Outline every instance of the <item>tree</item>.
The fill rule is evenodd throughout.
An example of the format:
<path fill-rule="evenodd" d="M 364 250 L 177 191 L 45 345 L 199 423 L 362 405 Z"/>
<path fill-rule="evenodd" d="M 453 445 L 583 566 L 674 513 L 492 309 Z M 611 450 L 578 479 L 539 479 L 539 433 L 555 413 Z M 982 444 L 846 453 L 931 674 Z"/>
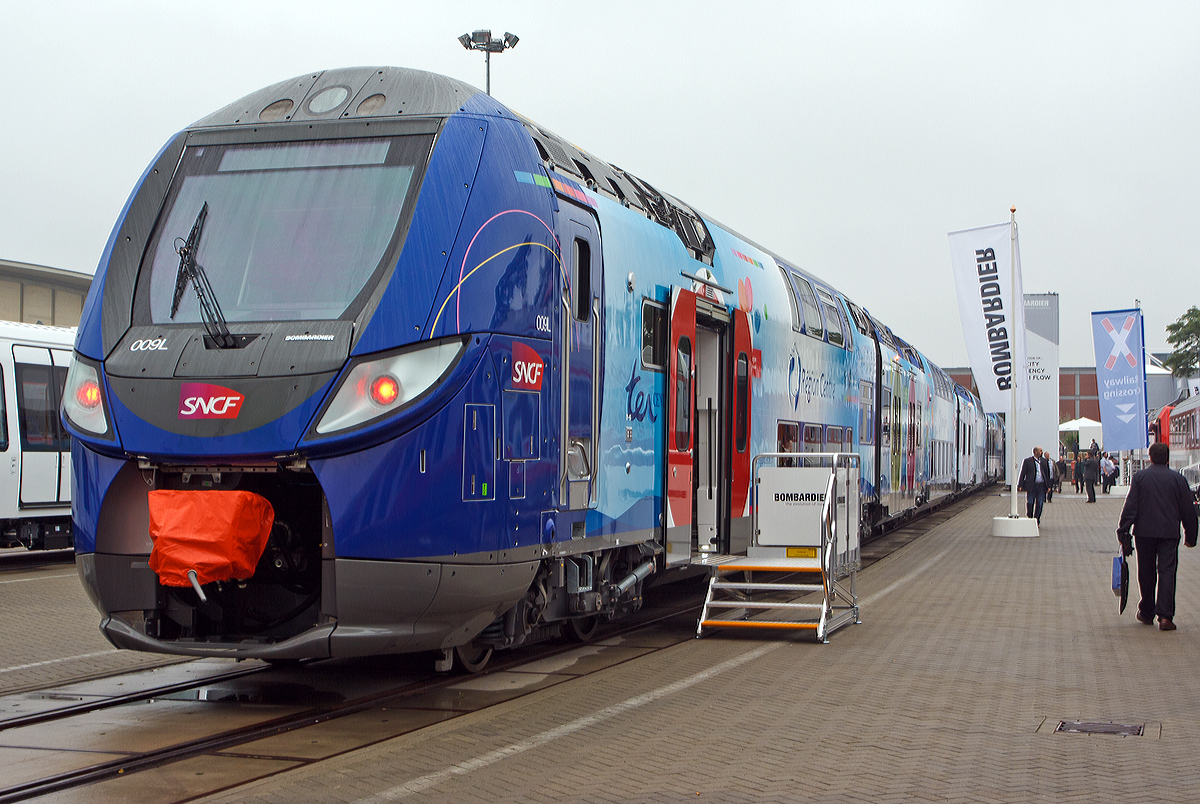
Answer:
<path fill-rule="evenodd" d="M 1188 378 L 1200 374 L 1200 309 L 1193 305 L 1174 323 L 1166 327 L 1168 343 L 1174 348 L 1172 354 L 1163 362 L 1176 378 Z"/>

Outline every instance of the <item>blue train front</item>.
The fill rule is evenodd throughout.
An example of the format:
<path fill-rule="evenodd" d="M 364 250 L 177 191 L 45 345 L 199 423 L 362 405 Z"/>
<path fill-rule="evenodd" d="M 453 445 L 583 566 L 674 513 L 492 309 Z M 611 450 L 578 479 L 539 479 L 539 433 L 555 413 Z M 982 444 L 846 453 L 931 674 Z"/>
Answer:
<path fill-rule="evenodd" d="M 287 659 L 453 649 L 468 668 L 480 668 L 491 651 L 570 631 L 585 639 L 600 619 L 636 610 L 649 575 L 689 564 L 698 552 L 743 552 L 750 537 L 750 461 L 756 453 L 797 449 L 859 452 L 872 520 L 898 515 L 975 472 L 979 406 L 945 388 L 934 405 L 934 367 L 879 334 L 881 326 L 841 294 L 636 178 L 567 144 L 461 82 L 411 69 L 359 67 L 308 75 L 261 90 L 200 121 L 168 142 L 141 178 L 110 237 L 83 313 L 62 415 L 72 435 L 77 565 L 109 639 L 119 647 L 184 654 Z M 270 513 L 243 570 L 210 571 L 194 553 L 173 553 L 160 520 L 195 528 L 232 497 Z M 929 417 L 940 404 L 943 435 Z"/>
<path fill-rule="evenodd" d="M 590 561 L 552 561 L 559 541 L 574 555 L 612 539 L 583 537 L 594 478 L 599 326 L 591 307 L 601 288 L 595 224 L 565 217 L 527 129 L 511 113 L 465 84 L 411 70 L 362 68 L 320 73 L 267 88 L 199 122 L 167 144 L 136 187 L 109 241 L 84 312 L 64 416 L 74 438 L 78 566 L 114 645 L 145 650 L 285 659 L 437 649 L 463 645 L 493 623 L 490 645 L 519 643 L 539 627 L 572 621 L 586 634 L 597 610 L 633 606 L 652 551 L 635 547 L 612 555 L 606 577 L 635 579 L 621 591 L 601 588 Z M 149 494 L 161 490 L 206 492 L 246 490 L 267 499 L 274 515 L 270 536 L 252 577 L 223 579 L 198 589 L 165 585 L 150 567 Z M 536 616 L 513 608 L 535 588 L 539 571 L 574 577 L 572 600 L 534 600 Z M 585 252 L 573 302 L 560 243 Z M 182 265 L 191 249 L 193 274 Z"/>

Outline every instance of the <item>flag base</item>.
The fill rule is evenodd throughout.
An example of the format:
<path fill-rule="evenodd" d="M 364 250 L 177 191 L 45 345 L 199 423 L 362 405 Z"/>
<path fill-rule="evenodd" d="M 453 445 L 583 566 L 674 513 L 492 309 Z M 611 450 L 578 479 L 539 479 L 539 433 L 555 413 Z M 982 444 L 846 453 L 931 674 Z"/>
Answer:
<path fill-rule="evenodd" d="M 997 537 L 1018 538 L 1027 538 L 1039 536 L 1039 527 L 1036 519 L 1023 517 L 1014 518 L 1006 517 L 993 517 L 992 535 Z"/>

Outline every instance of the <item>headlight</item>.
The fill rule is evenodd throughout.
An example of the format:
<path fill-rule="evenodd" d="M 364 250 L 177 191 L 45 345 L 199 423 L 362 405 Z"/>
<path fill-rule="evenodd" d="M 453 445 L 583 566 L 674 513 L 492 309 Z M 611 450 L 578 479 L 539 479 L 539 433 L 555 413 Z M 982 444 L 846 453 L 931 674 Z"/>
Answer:
<path fill-rule="evenodd" d="M 436 384 L 453 366 L 465 348 L 465 340 L 457 338 L 400 353 L 361 362 L 350 369 L 315 428 L 317 433 L 323 435 L 350 428 L 399 410 L 417 399 Z"/>
<path fill-rule="evenodd" d="M 99 436 L 105 437 L 111 440 L 112 436 L 105 411 L 104 396 L 97 366 L 76 354 L 67 373 L 62 401 L 62 414 L 66 420 L 80 430 Z"/>

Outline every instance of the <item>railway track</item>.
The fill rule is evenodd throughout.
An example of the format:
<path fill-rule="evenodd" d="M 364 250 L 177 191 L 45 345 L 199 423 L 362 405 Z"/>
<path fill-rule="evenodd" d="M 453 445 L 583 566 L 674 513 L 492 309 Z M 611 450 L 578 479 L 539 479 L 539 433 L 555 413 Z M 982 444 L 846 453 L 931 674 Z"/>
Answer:
<path fill-rule="evenodd" d="M 218 728 L 189 739 L 170 739 L 170 717 L 156 725 L 168 735 L 163 746 L 137 751 L 121 751 L 119 744 L 89 750 L 121 755 L 0 787 L 0 804 L 63 792 L 208 755 L 257 759 L 255 751 L 237 752 L 238 747 L 363 713 L 401 706 L 415 698 L 451 692 L 466 681 L 519 672 L 580 648 L 577 643 L 553 642 L 496 654 L 486 671 L 474 677 L 433 673 L 426 657 L 392 657 L 387 671 L 398 676 L 394 681 L 356 685 L 352 677 L 376 675 L 369 660 L 316 660 L 285 669 L 257 663 L 120 693 L 95 695 L 56 691 L 70 686 L 23 693 L 25 697 L 63 703 L 36 711 L 0 717 L 0 747 L 20 746 L 23 731 L 50 726 L 57 730 L 86 732 L 97 715 L 167 702 L 194 701 L 246 709 L 267 709 L 266 716 L 227 728 Z M 657 631 L 656 646 L 599 666 L 598 670 L 693 639 L 695 616 L 704 598 L 704 584 L 684 582 L 648 590 L 646 607 L 636 616 L 601 628 L 589 650 L 602 652 L 604 644 L 653 630 Z M 864 567 L 875 562 L 957 514 L 976 498 L 951 502 L 866 544 L 863 549 Z M 300 764 L 318 762 L 398 735 L 390 732 L 383 736 L 366 735 L 332 754 L 293 759 Z M 487 705 L 516 698 L 548 685 L 519 688 Z M 449 707 L 442 714 L 452 718 L 472 710 Z M 115 673 L 107 678 L 116 686 L 129 676 Z M 177 802 L 217 792 L 208 788 L 201 794 L 180 796 Z M 579 675 L 564 675 L 552 683 L 561 683 Z M 318 689 L 327 679 L 344 680 Z M 261 778 L 278 771 L 273 770 L 250 778 Z M 2 702 L 23 696 L 4 696 Z"/>
<path fill-rule="evenodd" d="M 227 750 L 266 738 L 378 708 L 393 706 L 410 697 L 455 686 L 472 677 L 415 670 L 416 658 L 409 658 L 409 676 L 397 683 L 337 701 L 327 701 L 235 728 L 231 728 L 114 759 L 0 788 L 0 804 L 28 800 L 39 796 L 66 791 L 199 756 Z M 21 729 L 52 724 L 58 729 L 73 729 L 75 722 L 101 711 L 171 700 L 203 700 L 208 702 L 270 706 L 270 685 L 285 677 L 284 686 L 300 687 L 292 681 L 300 674 L 321 672 L 315 665 L 331 662 L 324 659 L 301 667 L 281 669 L 263 665 L 213 675 L 200 680 L 154 687 L 102 700 L 78 700 L 48 711 L 0 719 L 0 747 L 14 744 L 10 738 Z M 684 617 L 684 626 L 672 630 L 673 637 L 659 647 L 638 654 L 661 650 L 692 638 L 692 614 L 702 602 L 703 590 L 699 584 L 684 584 L 687 595 L 669 604 L 645 608 L 640 616 L 600 630 L 595 641 L 601 642 L 659 625 L 674 618 Z M 479 677 L 510 671 L 578 649 L 579 644 L 543 643 L 494 660 Z M 255 693 L 254 688 L 233 689 L 231 682 L 255 679 L 268 694 Z M 352 750 L 371 744 L 370 740 L 354 745 Z M 507 700 L 534 690 L 513 693 Z"/>

